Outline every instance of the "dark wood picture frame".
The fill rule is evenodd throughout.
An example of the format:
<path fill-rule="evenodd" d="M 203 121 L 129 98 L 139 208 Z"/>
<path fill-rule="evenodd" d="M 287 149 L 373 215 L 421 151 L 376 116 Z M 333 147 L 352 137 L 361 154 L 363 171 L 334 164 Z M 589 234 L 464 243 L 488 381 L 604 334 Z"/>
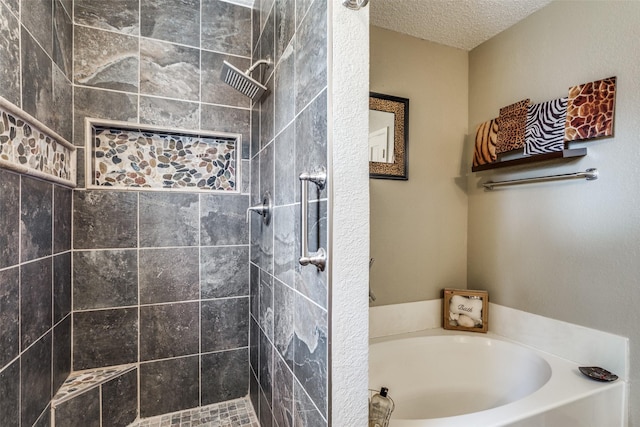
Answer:
<path fill-rule="evenodd" d="M 487 333 L 488 329 L 488 291 L 472 290 L 444 289 L 443 308 L 443 329 L 456 330 Z M 480 300 L 480 303 L 475 302 Z"/>
<path fill-rule="evenodd" d="M 394 113 L 394 163 L 369 162 L 370 178 L 402 180 L 408 180 L 408 153 L 409 119 L 409 99 L 372 92 L 370 92 L 369 109 L 379 111 Z"/>

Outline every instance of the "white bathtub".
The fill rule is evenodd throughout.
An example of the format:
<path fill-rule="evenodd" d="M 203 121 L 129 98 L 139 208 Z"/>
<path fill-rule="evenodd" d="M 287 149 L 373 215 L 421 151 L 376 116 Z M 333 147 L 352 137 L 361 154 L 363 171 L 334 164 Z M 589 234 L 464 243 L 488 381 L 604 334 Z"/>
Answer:
<path fill-rule="evenodd" d="M 369 362 L 369 385 L 371 389 L 389 388 L 389 394 L 395 402 L 396 408 L 392 414 L 391 427 L 433 427 L 438 426 L 481 427 L 485 426 L 552 427 L 606 427 L 624 426 L 624 382 L 600 383 L 589 379 L 580 374 L 575 363 L 518 344 L 490 334 L 461 333 L 437 329 L 371 340 Z"/>

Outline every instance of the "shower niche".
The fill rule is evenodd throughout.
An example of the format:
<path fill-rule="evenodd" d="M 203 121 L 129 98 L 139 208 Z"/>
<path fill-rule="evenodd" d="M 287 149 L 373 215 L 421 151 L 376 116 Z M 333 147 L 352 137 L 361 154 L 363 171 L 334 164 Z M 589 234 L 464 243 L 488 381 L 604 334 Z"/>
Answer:
<path fill-rule="evenodd" d="M 242 143 L 240 134 L 151 127 L 125 122 L 86 119 L 86 164 L 87 188 L 108 188 L 150 190 L 213 191 L 239 192 L 240 168 L 241 162 L 238 157 Z"/>

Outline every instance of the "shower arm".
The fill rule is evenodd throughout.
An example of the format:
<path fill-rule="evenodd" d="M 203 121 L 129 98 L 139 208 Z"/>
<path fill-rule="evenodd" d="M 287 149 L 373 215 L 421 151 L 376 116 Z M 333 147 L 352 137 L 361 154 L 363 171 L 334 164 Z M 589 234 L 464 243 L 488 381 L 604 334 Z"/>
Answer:
<path fill-rule="evenodd" d="M 250 75 L 258 66 L 262 65 L 266 65 L 270 66 L 273 65 L 273 61 L 268 57 L 264 59 L 259 60 L 252 65 L 245 73 L 246 75 Z"/>

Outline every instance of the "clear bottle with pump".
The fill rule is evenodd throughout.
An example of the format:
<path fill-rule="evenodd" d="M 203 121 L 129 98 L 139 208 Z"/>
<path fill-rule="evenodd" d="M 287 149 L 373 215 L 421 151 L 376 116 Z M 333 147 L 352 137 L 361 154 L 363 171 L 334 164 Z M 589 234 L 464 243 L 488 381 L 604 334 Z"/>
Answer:
<path fill-rule="evenodd" d="M 369 409 L 369 427 L 387 427 L 388 425 L 391 414 L 394 408 L 394 401 L 387 395 L 389 390 L 385 387 L 382 387 L 379 393 L 373 395 L 370 400 Z"/>

